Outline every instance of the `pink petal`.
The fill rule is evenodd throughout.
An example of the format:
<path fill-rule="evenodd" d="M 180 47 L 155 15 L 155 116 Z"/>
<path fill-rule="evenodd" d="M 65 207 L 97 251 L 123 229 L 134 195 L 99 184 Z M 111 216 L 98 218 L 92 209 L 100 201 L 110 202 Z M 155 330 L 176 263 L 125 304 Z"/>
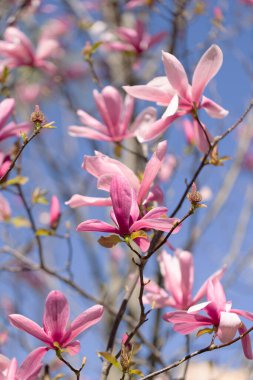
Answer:
<path fill-rule="evenodd" d="M 36 57 L 39 59 L 43 60 L 50 56 L 55 55 L 55 53 L 59 48 L 59 44 L 56 40 L 50 39 L 46 39 L 42 38 L 44 39 L 40 39 L 38 46 L 36 50 Z"/>
<path fill-rule="evenodd" d="M 179 96 L 186 100 L 189 100 L 189 85 L 187 76 L 183 66 L 182 65 L 178 59 L 173 55 L 169 53 L 163 52 L 162 57 L 166 74 L 169 81 L 172 86 L 177 92 Z"/>
<path fill-rule="evenodd" d="M 8 27 L 5 31 L 4 36 L 7 41 L 10 42 L 16 46 L 16 48 L 21 48 L 23 54 L 24 60 L 26 60 L 30 62 L 32 62 L 34 58 L 34 50 L 31 42 L 25 34 L 18 29 L 14 27 Z"/>
<path fill-rule="evenodd" d="M 69 305 L 67 300 L 63 293 L 55 290 L 50 292 L 46 299 L 43 321 L 44 330 L 54 343 L 54 341 L 61 343 L 63 335 L 65 334 L 65 330 L 69 319 Z"/>
<path fill-rule="evenodd" d="M 20 136 L 21 132 L 26 132 L 30 130 L 31 128 L 31 124 L 25 123 L 16 124 L 15 122 L 10 122 L 4 127 L 0 130 L 0 141 L 8 138 L 16 136 Z"/>
<path fill-rule="evenodd" d="M 204 97 L 201 103 L 201 108 L 204 108 L 207 113 L 210 117 L 215 118 L 221 119 L 227 116 L 229 112 L 213 101 L 208 98 Z"/>
<path fill-rule="evenodd" d="M 48 350 L 48 348 L 44 347 L 39 347 L 31 352 L 26 358 L 21 365 L 17 372 L 17 377 L 18 379 L 27 380 L 31 380 L 31 378 L 37 378 L 38 375 L 43 365 L 41 361 Z"/>
<path fill-rule="evenodd" d="M 213 302 L 211 301 L 205 301 L 207 302 L 203 302 L 192 306 L 186 311 L 189 313 L 196 313 L 203 310 L 209 305 Z"/>
<path fill-rule="evenodd" d="M 49 345 L 51 345 L 51 339 L 38 324 L 26 317 L 18 314 L 12 314 L 8 316 L 11 323 L 11 324 L 19 329 L 24 331 L 30 334 L 45 343 Z"/>
<path fill-rule="evenodd" d="M 1 380 L 15 380 L 16 378 L 18 367 L 18 363 L 16 359 L 17 358 L 15 358 L 11 360 L 8 368 L 7 374 L 6 374 L 7 376 L 2 378 Z"/>
<path fill-rule="evenodd" d="M 123 86 L 123 89 L 130 95 L 136 98 L 144 100 L 152 101 L 160 104 L 167 105 L 169 104 L 175 93 L 171 93 L 173 94 L 167 92 L 162 88 L 150 85 L 149 83 L 145 85 L 127 86 Z"/>
<path fill-rule="evenodd" d="M 213 142 L 213 138 L 212 136 L 206 128 L 204 124 L 202 122 L 202 128 L 196 120 L 193 121 L 194 137 L 194 142 L 196 146 L 201 152 L 205 153 L 208 151 L 209 147 L 209 143 L 210 142 L 211 143 Z M 209 139 L 209 141 L 208 143 L 208 139 Z M 205 133 L 204 131 L 205 129 Z"/>
<path fill-rule="evenodd" d="M 103 154 L 99 154 L 95 156 L 85 156 L 82 167 L 87 171 L 94 176 L 98 178 L 102 176 L 107 175 L 111 178 L 116 175 L 120 175 L 126 177 L 133 188 L 137 191 L 139 190 L 139 180 L 132 170 L 122 163 Z M 110 181 L 108 181 L 105 186 L 100 186 L 97 188 L 104 190 L 109 191 L 110 187 Z"/>
<path fill-rule="evenodd" d="M 221 49 L 216 45 L 212 45 L 203 55 L 199 61 L 196 67 L 193 75 L 192 86 L 192 100 L 199 104 L 200 99 L 203 92 L 205 88 L 211 79 L 216 75 L 220 68 L 222 64 L 223 60 L 223 55 Z"/>
<path fill-rule="evenodd" d="M 83 110 L 79 109 L 77 112 L 78 117 L 79 116 L 81 123 L 88 127 L 93 128 L 103 133 L 104 133 L 108 130 L 107 129 L 103 124 Z"/>
<path fill-rule="evenodd" d="M 126 234 L 129 233 L 130 213 L 132 205 L 132 190 L 126 178 L 121 176 L 115 176 L 111 182 L 110 190 L 110 194 L 112 202 L 113 210 L 119 226 L 119 228 L 122 234 Z"/>
<path fill-rule="evenodd" d="M 110 206 L 112 205 L 111 198 L 99 198 L 84 196 L 78 194 L 74 194 L 65 204 L 73 208 L 84 206 Z"/>
<path fill-rule="evenodd" d="M 173 312 L 164 314 L 162 318 L 166 321 L 174 324 L 173 329 L 178 332 L 182 334 L 188 334 L 192 332 L 198 328 L 204 326 L 212 325 L 213 324 L 211 319 L 207 317 L 201 315 L 195 314 L 188 314 L 187 312 L 183 311 L 175 311 L 177 312 Z"/>
<path fill-rule="evenodd" d="M 168 106 L 162 116 L 162 119 L 165 119 L 173 115 L 177 112 L 179 105 L 179 99 L 177 94 L 175 94 L 168 105 Z"/>
<path fill-rule="evenodd" d="M 0 103 L 0 128 L 1 130 L 13 112 L 14 110 L 15 104 L 15 100 L 12 98 L 8 98 L 10 99 L 6 99 L 1 102 Z"/>
<path fill-rule="evenodd" d="M 219 338 L 222 343 L 227 343 L 233 339 L 238 329 L 241 324 L 241 321 L 237 314 L 233 313 L 229 313 L 221 311 L 220 314 L 220 320 L 219 327 L 217 333 L 218 338 Z"/>
<path fill-rule="evenodd" d="M 175 114 L 165 119 L 160 119 L 156 121 L 152 122 L 150 126 L 146 126 L 145 124 L 139 128 L 136 134 L 137 137 L 140 142 L 146 142 L 154 139 L 158 137 L 168 129 L 168 128 L 172 123 L 174 121 L 180 116 L 179 114 Z"/>
<path fill-rule="evenodd" d="M 145 130 L 150 128 L 154 122 L 155 122 L 157 113 L 155 109 L 153 107 L 149 107 L 145 109 L 137 116 L 137 117 L 132 124 L 130 130 L 131 132 L 135 132 L 138 137 L 139 130 L 145 129 L 143 130 Z"/>
<path fill-rule="evenodd" d="M 121 121 L 119 133 L 121 134 L 125 133 L 129 126 L 130 125 L 134 110 L 134 98 L 128 95 L 126 95 L 124 102 L 124 106 L 122 114 L 122 119 Z M 133 130 L 133 126 L 132 125 L 131 130 Z"/>
<path fill-rule="evenodd" d="M 134 241 L 139 247 L 142 252 L 147 252 L 147 250 L 148 250 L 150 246 L 150 242 L 148 238 L 142 237 L 138 237 L 134 239 Z"/>
<path fill-rule="evenodd" d="M 67 345 L 75 338 L 84 331 L 100 321 L 102 317 L 103 313 L 103 306 L 99 305 L 96 305 L 86 310 L 82 313 L 71 323 L 70 328 L 70 335 L 67 339 L 67 341 L 63 344 Z"/>
<path fill-rule="evenodd" d="M 86 138 L 101 141 L 114 141 L 114 139 L 106 134 L 107 133 L 103 133 L 96 131 L 95 131 L 89 128 L 80 126 L 73 125 L 69 127 L 68 132 L 70 136 L 77 137 Z"/>
<path fill-rule="evenodd" d="M 73 341 L 69 343 L 68 342 L 66 346 L 64 346 L 64 347 L 71 356 L 73 356 L 79 353 L 80 349 L 80 342 L 78 341 Z"/>
<path fill-rule="evenodd" d="M 155 152 L 147 164 L 145 169 L 138 194 L 138 204 L 141 204 L 145 198 L 151 186 L 161 167 L 164 158 L 166 154 L 167 146 L 167 142 L 165 141 L 160 142 L 157 147 Z"/>
<path fill-rule="evenodd" d="M 248 359 L 252 360 L 253 358 L 251 342 L 249 334 L 246 334 L 241 340 L 242 345 L 245 357 Z M 241 322 L 241 324 L 239 328 L 238 329 L 240 335 L 246 332 L 247 330 L 246 326 Z"/>
<path fill-rule="evenodd" d="M 148 229 L 152 229 L 160 231 L 169 232 L 172 228 L 174 224 L 178 220 L 174 218 L 170 218 L 144 219 L 143 218 L 139 220 L 135 222 L 134 222 L 130 228 L 130 232 L 137 231 L 147 228 Z M 181 227 L 177 227 L 173 232 L 173 234 L 178 232 L 180 228 Z"/>
<path fill-rule="evenodd" d="M 109 224 L 95 219 L 90 219 L 92 220 L 88 220 L 81 223 L 77 226 L 77 231 L 81 231 L 85 232 L 89 231 L 102 232 L 114 233 L 118 234 L 119 233 L 118 229 L 117 229 Z"/>
<path fill-rule="evenodd" d="M 216 278 L 220 280 L 221 279 L 226 269 L 225 265 L 224 267 L 220 269 L 213 274 L 205 281 L 196 294 L 192 300 L 192 304 L 195 304 L 202 298 L 206 295 L 207 289 L 208 281 Z"/>
<path fill-rule="evenodd" d="M 182 304 L 186 308 L 188 307 L 191 300 L 191 295 L 193 284 L 194 277 L 194 273 L 193 258 L 190 252 L 186 251 L 178 250 L 177 249 L 175 253 L 179 261 L 181 276 L 181 282 L 182 300 Z"/>
<path fill-rule="evenodd" d="M 216 278 L 213 278 L 208 281 L 207 292 L 207 300 L 214 302 L 217 306 L 218 309 L 223 310 L 224 310 L 226 303 L 226 298 L 224 290 L 222 285 L 220 282 L 218 277 L 214 277 Z"/>
<path fill-rule="evenodd" d="M 236 309 L 231 309 L 230 311 L 252 321 L 253 321 L 253 313 L 247 311 Z"/>
<path fill-rule="evenodd" d="M 164 216 L 165 216 L 168 210 L 166 207 L 156 207 L 152 209 L 144 215 L 142 219 L 146 219 L 157 218 Z"/>

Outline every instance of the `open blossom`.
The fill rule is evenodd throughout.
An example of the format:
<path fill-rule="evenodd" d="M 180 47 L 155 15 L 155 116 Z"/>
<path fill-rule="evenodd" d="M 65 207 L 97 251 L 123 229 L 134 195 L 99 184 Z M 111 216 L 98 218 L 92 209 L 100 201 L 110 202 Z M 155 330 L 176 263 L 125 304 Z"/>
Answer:
<path fill-rule="evenodd" d="M 158 257 L 160 269 L 163 279 L 164 289 L 154 282 L 150 280 L 145 287 L 145 294 L 143 298 L 144 303 L 150 304 L 153 308 L 161 308 L 167 306 L 181 310 L 186 310 L 191 306 L 195 304 L 206 295 L 208 280 L 214 278 L 219 278 L 223 275 L 224 269 L 219 270 L 206 280 L 197 292 L 195 296 L 192 295 L 192 291 L 194 278 L 194 266 L 192 254 L 190 252 L 177 249 L 173 256 L 168 254 L 164 249 Z"/>
<path fill-rule="evenodd" d="M 113 141 L 115 142 L 125 140 L 123 139 L 134 137 L 137 133 L 138 128 L 141 126 L 148 128 L 156 120 L 156 112 L 154 108 L 150 107 L 141 112 L 130 127 L 130 125 L 134 110 L 134 100 L 131 96 L 127 95 L 124 102 L 121 95 L 117 89 L 111 86 L 106 86 L 100 94 L 97 90 L 92 91 L 96 104 L 97 108 L 102 120 L 102 123 L 81 109 L 76 112 L 84 126 L 76 126 L 74 125 L 69 127 L 69 135 L 77 137 L 83 137 L 103 141 Z"/>
<path fill-rule="evenodd" d="M 140 20 L 136 20 L 135 26 L 133 28 L 121 27 L 116 28 L 116 34 L 121 41 L 111 41 L 106 44 L 111 50 L 127 52 L 131 52 L 138 55 L 144 52 L 150 48 L 164 39 L 168 34 L 165 32 L 161 32 L 154 35 L 150 35 L 145 31 L 145 27 L 144 23 Z"/>
<path fill-rule="evenodd" d="M 31 124 L 27 123 L 17 123 L 13 121 L 7 123 L 8 119 L 10 118 L 14 111 L 15 107 L 15 100 L 12 98 L 7 98 L 9 99 L 4 99 L 0 104 L 0 141 L 4 140 L 8 138 L 16 136 L 20 136 L 20 133 L 29 131 L 31 128 Z"/>
<path fill-rule="evenodd" d="M 101 320 L 103 312 L 103 307 L 100 305 L 96 305 L 86 310 L 76 317 L 69 327 L 67 327 L 69 319 L 69 315 L 70 311 L 68 302 L 65 296 L 59 291 L 54 290 L 50 292 L 46 300 L 43 321 L 43 327 L 41 327 L 36 323 L 23 315 L 15 314 L 8 315 L 12 325 L 30 334 L 43 342 L 46 346 L 45 350 L 54 349 L 54 350 L 61 349 L 68 352 L 70 355 L 74 355 L 78 353 L 80 349 L 80 342 L 74 339 L 81 333 Z"/>
<path fill-rule="evenodd" d="M 110 191 L 110 184 L 113 177 L 118 175 L 123 176 L 128 180 L 131 186 L 135 191 L 137 195 L 137 201 L 139 205 L 146 205 L 151 202 L 155 201 L 159 202 L 163 198 L 162 193 L 159 187 L 155 185 L 153 187 L 153 183 L 160 169 L 166 154 L 167 145 L 167 141 L 161 141 L 158 145 L 154 153 L 146 166 L 141 180 L 136 176 L 134 172 L 125 165 L 119 161 L 111 158 L 96 151 L 96 156 L 84 156 L 83 168 L 98 179 L 98 183 L 97 186 L 99 190 Z M 83 196 L 79 194 L 74 194 L 66 204 L 73 208 L 83 206 L 108 206 L 112 205 L 111 197 L 101 198 Z"/>
<path fill-rule="evenodd" d="M 49 38 L 41 38 L 38 42 L 36 50 L 34 48 L 29 38 L 25 34 L 15 27 L 8 27 L 4 33 L 4 40 L 0 40 L 0 55 L 6 59 L 1 63 L 10 68 L 15 68 L 21 66 L 25 66 L 36 67 L 41 69 L 49 73 L 54 73 L 56 70 L 56 66 L 51 62 L 47 60 L 48 57 L 52 57 L 56 52 L 59 47 L 58 43 L 55 39 Z"/>
<path fill-rule="evenodd" d="M 204 328 L 204 330 L 200 330 L 197 335 L 201 335 L 206 332 L 213 333 L 223 343 L 228 343 L 235 337 L 236 333 L 242 334 L 247 331 L 246 327 L 240 319 L 239 316 L 240 315 L 248 319 L 253 320 L 253 314 L 242 310 L 232 309 L 232 303 L 226 300 L 224 290 L 218 278 L 214 277 L 208 281 L 207 288 L 207 301 L 190 307 L 187 311 L 177 311 L 164 314 L 163 318 L 165 321 L 173 323 L 173 329 L 182 334 L 188 334 L 199 328 Z M 245 356 L 249 359 L 253 359 L 250 338 L 248 334 L 241 339 L 242 346 Z M 203 310 L 208 316 L 198 313 Z M 206 326 L 211 326 L 211 328 L 206 328 Z"/>
<path fill-rule="evenodd" d="M 203 95 L 205 88 L 209 82 L 216 74 L 219 70 L 222 64 L 223 56 L 221 49 L 216 45 L 212 45 L 203 55 L 197 65 L 193 74 L 192 85 L 190 85 L 184 68 L 178 59 L 172 54 L 165 52 L 162 53 L 163 60 L 166 76 L 162 77 L 157 77 L 152 80 L 146 85 L 128 86 L 123 86 L 127 93 L 137 98 L 156 102 L 159 105 L 166 106 L 167 108 L 163 115 L 162 119 L 154 123 L 148 132 L 143 130 L 142 141 L 148 141 L 158 136 L 165 131 L 170 124 L 176 119 L 181 116 L 189 113 L 194 115 L 198 109 L 204 109 L 212 118 L 224 118 L 229 112 L 213 101 Z"/>
<path fill-rule="evenodd" d="M 40 371 L 43 365 L 41 361 L 46 352 L 45 348 L 41 347 L 31 352 L 26 358 L 23 362 L 19 368 L 16 358 L 11 360 L 4 356 L 0 354 L 0 380 L 37 380 Z"/>
<path fill-rule="evenodd" d="M 165 217 L 168 208 L 162 207 L 157 207 L 152 209 L 143 216 L 140 213 L 136 192 L 130 185 L 128 181 L 125 177 L 119 175 L 112 178 L 110 186 L 110 194 L 113 210 L 111 213 L 111 218 L 116 226 L 114 226 L 96 219 L 89 220 L 85 221 L 78 225 L 77 230 L 80 231 L 90 231 L 105 232 L 118 235 L 125 239 L 129 237 L 133 239 L 144 253 L 149 247 L 149 239 L 146 234 L 133 234 L 133 233 L 145 230 L 158 230 L 167 232 L 171 230 L 175 222 L 178 222 L 178 219 Z M 178 232 L 179 228 L 177 228 L 172 232 L 174 233 Z"/>

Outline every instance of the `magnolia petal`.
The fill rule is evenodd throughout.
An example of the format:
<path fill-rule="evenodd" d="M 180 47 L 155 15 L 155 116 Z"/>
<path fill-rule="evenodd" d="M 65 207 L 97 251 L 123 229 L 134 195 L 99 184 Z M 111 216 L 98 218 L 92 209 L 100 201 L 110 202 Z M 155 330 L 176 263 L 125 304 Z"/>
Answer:
<path fill-rule="evenodd" d="M 118 234 L 119 233 L 118 229 L 117 229 L 109 224 L 96 219 L 90 219 L 92 220 L 88 220 L 81 223 L 77 226 L 77 231 L 81 231 L 85 232 L 89 231 L 102 232 L 114 233 Z"/>
<path fill-rule="evenodd" d="M 167 143 L 166 141 L 162 141 L 162 142 L 158 144 L 155 152 L 147 164 L 145 169 L 138 194 L 138 204 L 141 204 L 148 192 L 153 182 L 161 167 L 163 161 L 166 154 L 167 147 Z"/>
<path fill-rule="evenodd" d="M 169 53 L 163 51 L 162 54 L 162 58 L 164 65 L 165 70 L 168 80 L 172 86 L 177 92 L 179 96 L 186 100 L 189 100 L 189 85 L 187 76 L 185 70 L 183 66 L 177 58 L 173 55 Z"/>
<path fill-rule="evenodd" d="M 146 85 L 124 86 L 123 87 L 124 90 L 130 95 L 136 98 L 144 100 L 151 101 L 161 104 L 165 105 L 169 104 L 171 100 L 174 95 L 167 92 L 163 89 L 148 84 Z"/>
<path fill-rule="evenodd" d="M 181 283 L 180 285 L 182 293 L 182 304 L 183 308 L 187 308 L 188 307 L 191 300 L 191 296 L 194 278 L 194 269 L 193 258 L 190 252 L 182 250 L 176 250 L 176 252 L 175 253 L 179 261 L 181 276 Z"/>
<path fill-rule="evenodd" d="M 78 341 L 73 341 L 71 342 L 64 346 L 64 347 L 71 356 L 73 356 L 79 353 L 80 349 L 80 342 Z"/>
<path fill-rule="evenodd" d="M 42 365 L 41 361 L 49 349 L 45 347 L 39 347 L 31 352 L 26 358 L 21 365 L 17 372 L 17 378 L 20 379 L 25 380 L 29 380 L 34 376 L 35 379 L 38 375 L 41 369 L 43 364 Z"/>
<path fill-rule="evenodd" d="M 13 111 L 15 106 L 15 100 L 12 98 L 7 98 L 9 99 L 5 99 L 1 102 L 0 103 L 0 129 L 2 129 L 5 123 L 6 123 Z"/>
<path fill-rule="evenodd" d="M 205 88 L 211 79 L 216 75 L 220 68 L 222 64 L 223 60 L 223 54 L 220 48 L 216 45 L 212 45 L 202 56 L 198 63 L 196 67 L 193 75 L 192 86 L 192 100 L 198 104 L 202 94 Z"/>
<path fill-rule="evenodd" d="M 229 313 L 221 311 L 220 314 L 220 320 L 219 327 L 217 333 L 218 338 L 219 338 L 222 343 L 227 343 L 231 341 L 234 337 L 237 331 L 241 324 L 241 321 L 237 314 L 229 312 Z"/>
<path fill-rule="evenodd" d="M 122 175 L 126 177 L 133 188 L 138 192 L 139 186 L 139 181 L 138 177 L 134 173 L 134 172 L 125 165 L 117 160 L 109 157 L 100 153 L 95 156 L 85 156 L 82 167 L 91 174 L 97 178 L 102 176 L 107 175 L 111 178 L 116 175 Z M 110 187 L 110 181 L 109 180 L 104 187 L 99 185 L 99 189 L 106 190 L 104 191 L 109 191 Z"/>
<path fill-rule="evenodd" d="M 77 116 L 78 115 L 81 122 L 83 124 L 88 127 L 93 128 L 103 133 L 105 133 L 107 130 L 106 126 L 105 126 L 100 122 L 92 116 L 88 114 L 88 113 L 81 109 L 80 108 L 77 112 Z"/>
<path fill-rule="evenodd" d="M 45 304 L 45 309 L 43 319 L 44 330 L 54 343 L 54 341 L 61 343 L 62 338 L 65 333 L 65 330 L 69 319 L 69 315 L 70 311 L 68 302 L 64 294 L 59 291 L 55 290 L 51 291 L 47 297 Z"/>
<path fill-rule="evenodd" d="M 241 340 L 242 345 L 245 357 L 248 359 L 252 360 L 253 358 L 253 356 L 251 342 L 249 334 L 246 334 Z M 242 323 L 238 329 L 240 335 L 244 334 L 247 330 L 246 326 Z"/>
<path fill-rule="evenodd" d="M 158 137 L 168 129 L 168 128 L 172 123 L 174 121 L 180 116 L 179 114 L 175 114 L 165 119 L 160 119 L 151 124 L 149 128 L 139 128 L 136 134 L 136 136 L 139 142 L 146 142 L 154 139 Z"/>
<path fill-rule="evenodd" d="M 171 116 L 175 114 L 177 112 L 179 104 L 179 99 L 177 94 L 175 94 L 171 100 L 168 106 L 162 116 L 162 119 L 166 119 L 166 118 Z"/>
<path fill-rule="evenodd" d="M 166 321 L 174 324 L 173 329 L 178 332 L 182 334 L 188 334 L 192 332 L 198 328 L 204 326 L 208 326 L 213 324 L 211 319 L 207 317 L 201 315 L 195 314 L 188 314 L 187 312 L 183 311 L 175 311 L 177 312 L 173 312 L 164 314 L 162 318 Z"/>
<path fill-rule="evenodd" d="M 70 335 L 68 335 L 67 339 L 68 340 L 64 342 L 65 345 L 72 341 L 72 340 L 84 331 L 100 321 L 102 317 L 103 313 L 103 306 L 99 305 L 95 305 L 81 313 L 71 324 L 69 329 L 70 331 Z"/>
<path fill-rule="evenodd" d="M 8 316 L 11 323 L 11 324 L 19 329 L 24 331 L 28 333 L 47 344 L 51 345 L 51 340 L 50 338 L 38 324 L 26 317 L 22 315 L 16 314 L 12 314 Z"/>
<path fill-rule="evenodd" d="M 126 178 L 122 176 L 116 176 L 112 179 L 110 189 L 110 194 L 112 202 L 113 210 L 120 229 L 121 233 L 126 234 L 129 232 L 130 216 L 132 205 L 132 190 Z"/>
<path fill-rule="evenodd" d="M 210 117 L 215 118 L 221 119 L 227 116 L 229 112 L 229 111 L 225 109 L 219 105 L 215 102 L 208 98 L 204 97 L 201 103 L 201 108 L 204 108 L 207 113 Z"/>
<path fill-rule="evenodd" d="M 78 194 L 74 194 L 65 204 L 73 208 L 84 206 L 99 206 L 97 207 L 104 206 L 111 206 L 112 202 L 111 203 L 111 198 L 100 198 L 84 196 Z"/>
<path fill-rule="evenodd" d="M 102 133 L 98 131 L 95 131 L 87 127 L 73 125 L 68 128 L 68 132 L 70 136 L 83 138 L 87 138 L 100 141 L 114 141 L 112 137 L 108 136 L 107 135 L 106 133 Z"/>

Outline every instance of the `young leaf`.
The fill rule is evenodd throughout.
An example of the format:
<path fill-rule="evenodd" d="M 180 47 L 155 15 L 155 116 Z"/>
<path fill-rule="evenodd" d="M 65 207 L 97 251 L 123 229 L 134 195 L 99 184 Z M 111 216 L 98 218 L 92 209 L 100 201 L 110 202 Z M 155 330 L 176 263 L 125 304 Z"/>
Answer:
<path fill-rule="evenodd" d="M 123 241 L 116 235 L 111 235 L 107 237 L 102 236 L 99 238 L 98 243 L 102 246 L 106 248 L 111 248 L 118 244 L 119 243 Z"/>
<path fill-rule="evenodd" d="M 99 357 L 102 357 L 110 363 L 115 367 L 121 370 L 122 369 L 120 364 L 117 360 L 115 356 L 108 352 L 99 352 L 97 353 Z"/>

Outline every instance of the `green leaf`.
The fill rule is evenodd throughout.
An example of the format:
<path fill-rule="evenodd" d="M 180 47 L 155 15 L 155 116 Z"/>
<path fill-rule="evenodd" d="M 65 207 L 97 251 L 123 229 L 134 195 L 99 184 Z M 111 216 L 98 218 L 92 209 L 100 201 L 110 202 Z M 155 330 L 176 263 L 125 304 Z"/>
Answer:
<path fill-rule="evenodd" d="M 122 370 L 120 363 L 118 362 L 115 356 L 108 352 L 99 352 L 97 353 L 99 357 L 102 357 L 111 364 L 115 367 L 121 370 Z"/>
<path fill-rule="evenodd" d="M 9 220 L 9 223 L 13 224 L 14 226 L 18 228 L 21 227 L 29 227 L 31 226 L 29 221 L 25 218 L 22 216 L 16 216 L 18 217 L 14 217 Z"/>
<path fill-rule="evenodd" d="M 3 183 L 2 186 L 5 187 L 13 185 L 24 185 L 29 180 L 28 177 L 21 176 L 17 176 Z"/>
<path fill-rule="evenodd" d="M 91 48 L 91 52 L 92 54 L 104 43 L 102 41 L 98 41 L 94 43 Z"/>
<path fill-rule="evenodd" d="M 38 229 L 36 232 L 36 236 L 53 236 L 55 235 L 55 231 L 51 230 L 43 229 Z"/>
<path fill-rule="evenodd" d="M 137 238 L 142 237 L 147 238 L 147 236 L 146 232 L 142 231 L 144 230 L 138 230 L 140 231 L 136 231 L 132 233 L 131 232 L 130 238 L 133 240 Z"/>
<path fill-rule="evenodd" d="M 39 188 L 36 188 L 33 192 L 31 197 L 32 203 L 38 204 L 42 204 L 46 205 L 48 204 L 48 200 L 46 199 L 45 194 L 48 192 L 44 190 Z"/>
<path fill-rule="evenodd" d="M 107 237 L 102 236 L 98 239 L 98 243 L 102 246 L 106 248 L 111 248 L 118 244 L 119 243 L 123 241 L 118 237 L 120 236 L 115 235 L 111 235 Z"/>
<path fill-rule="evenodd" d="M 140 370 L 136 369 L 131 369 L 133 370 L 129 370 L 129 374 L 132 374 L 140 376 L 144 376 L 144 375 Z"/>
<path fill-rule="evenodd" d="M 199 330 L 196 335 L 198 337 L 208 333 L 208 334 L 212 334 L 214 331 L 214 329 L 212 328 L 206 328 Z"/>
<path fill-rule="evenodd" d="M 45 124 L 41 127 L 44 129 L 54 129 L 57 127 L 53 125 L 54 121 L 51 122 L 46 124 Z"/>

